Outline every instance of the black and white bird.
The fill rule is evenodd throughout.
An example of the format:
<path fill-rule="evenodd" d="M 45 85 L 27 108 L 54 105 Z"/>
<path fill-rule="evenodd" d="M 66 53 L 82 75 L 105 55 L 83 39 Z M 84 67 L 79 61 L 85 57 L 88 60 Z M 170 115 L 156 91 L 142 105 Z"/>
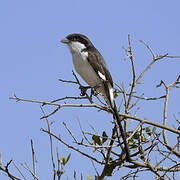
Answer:
<path fill-rule="evenodd" d="M 61 42 L 67 44 L 69 48 L 72 55 L 73 63 L 76 71 L 89 86 L 94 89 L 103 96 L 108 105 L 112 108 L 113 112 L 113 115 L 118 124 L 125 148 L 126 156 L 126 158 L 129 162 L 130 158 L 129 149 L 127 143 L 126 138 L 118 113 L 113 94 L 113 81 L 110 73 L 104 60 L 102 56 L 87 37 L 81 34 L 71 34 L 61 40 Z"/>

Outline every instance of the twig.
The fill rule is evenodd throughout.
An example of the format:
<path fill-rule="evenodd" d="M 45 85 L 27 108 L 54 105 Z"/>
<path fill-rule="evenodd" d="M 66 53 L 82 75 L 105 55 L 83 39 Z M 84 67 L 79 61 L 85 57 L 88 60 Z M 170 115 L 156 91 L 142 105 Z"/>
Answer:
<path fill-rule="evenodd" d="M 161 151 L 159 148 L 158 151 L 162 156 L 165 156 L 160 160 L 159 161 L 155 166 L 156 167 L 158 167 L 161 163 L 162 165 L 162 161 L 163 163 L 166 159 L 170 159 L 171 161 L 175 161 L 171 159 L 170 158 L 169 156 L 173 153 L 171 151 L 167 153 L 169 154 L 166 155 L 162 152 Z M 173 162 L 176 163 L 177 165 L 177 162 Z"/>
<path fill-rule="evenodd" d="M 76 144 L 81 145 L 85 147 L 91 147 L 92 149 L 92 147 L 96 149 L 103 148 L 110 148 L 119 146 L 117 145 L 113 145 L 115 146 L 109 145 L 98 145 L 98 146 L 91 144 L 93 143 L 89 144 L 85 144 L 81 141 L 82 142 L 78 142 L 78 141 L 67 126 L 65 122 L 63 122 L 63 124 L 70 135 L 73 139 Z"/>
<path fill-rule="evenodd" d="M 180 56 L 167 56 L 167 58 L 180 58 Z"/>
<path fill-rule="evenodd" d="M 63 144 L 69 148 L 74 150 L 75 151 L 76 151 L 85 156 L 91 159 L 100 164 L 104 164 L 104 162 L 100 161 L 93 157 L 87 154 L 72 146 L 68 144 L 59 137 L 58 137 L 52 133 L 47 130 L 46 130 L 42 128 L 41 131 L 42 131 L 52 136 Z"/>
<path fill-rule="evenodd" d="M 40 118 L 41 119 L 47 118 L 55 114 L 60 108 L 61 107 L 57 107 L 54 111 L 47 115 Z"/>
<path fill-rule="evenodd" d="M 60 169 L 60 160 L 59 155 L 58 148 L 56 148 L 57 153 L 57 157 L 58 167 L 57 172 L 58 172 L 60 173 L 57 173 L 58 179 L 59 180 L 60 180 L 61 176 Z"/>
<path fill-rule="evenodd" d="M 162 59 L 166 57 L 171 57 L 167 55 L 169 54 L 167 53 L 163 55 L 161 55 L 155 56 L 155 54 L 152 50 L 149 45 L 147 45 L 144 41 L 140 40 L 141 43 L 146 46 L 146 47 L 149 51 L 151 54 L 153 58 L 153 59 L 150 63 L 139 76 L 136 80 L 136 84 L 140 82 L 139 81 L 143 76 L 145 73 L 146 72 L 148 71 L 155 62 Z"/>
<path fill-rule="evenodd" d="M 98 178 L 99 176 L 99 174 L 97 170 L 93 161 L 91 160 L 93 167 L 97 175 Z"/>
<path fill-rule="evenodd" d="M 174 82 L 168 86 L 166 85 L 164 81 L 161 80 L 160 84 L 156 86 L 159 87 L 162 85 L 164 85 L 166 92 L 166 97 L 164 102 L 164 106 L 163 119 L 163 125 L 166 126 L 167 122 L 167 111 L 168 105 L 169 95 L 171 88 L 177 87 L 175 86 L 180 83 L 180 75 L 179 75 L 175 82 Z M 168 140 L 167 138 L 165 129 L 163 129 L 163 135 L 164 143 L 168 145 Z"/>
<path fill-rule="evenodd" d="M 130 162 L 134 165 L 124 164 L 122 165 L 125 167 L 131 168 L 134 169 L 132 168 L 142 167 L 147 168 L 147 165 L 138 161 L 132 161 Z M 180 168 L 175 168 L 161 167 L 156 167 L 157 170 L 160 171 L 164 171 L 175 172 L 180 171 Z M 152 167 L 155 168 L 154 166 Z"/>
<path fill-rule="evenodd" d="M 142 125 L 142 123 L 139 123 L 135 130 L 133 132 L 127 139 L 127 141 L 131 139 L 134 135 L 135 133 L 136 135 L 136 133 L 140 128 Z"/>
<path fill-rule="evenodd" d="M 81 89 L 83 86 L 81 84 L 74 71 L 72 71 L 73 75 L 74 76 L 76 80 L 78 85 L 79 85 L 79 89 Z M 81 92 L 82 96 L 84 94 L 92 105 L 93 102 L 91 98 L 90 98 L 86 91 L 84 92 L 86 93 L 82 93 L 82 90 Z"/>
<path fill-rule="evenodd" d="M 102 106 L 95 104 L 59 104 L 53 103 L 42 101 L 32 100 L 19 98 L 17 97 L 11 97 L 8 99 L 13 99 L 13 100 L 29 102 L 43 104 L 51 105 L 55 106 L 64 107 L 93 107 L 97 108 L 101 110 L 107 111 L 107 112 L 111 113 L 106 107 L 102 107 Z M 119 113 L 119 115 L 125 117 L 123 118 L 128 118 L 133 120 L 138 121 L 144 124 L 148 124 L 170 131 L 179 135 L 180 134 L 180 130 L 177 130 L 173 128 L 171 128 L 167 126 L 161 125 L 163 124 L 156 123 L 152 121 L 147 120 L 133 116 L 127 114 Z"/>
<path fill-rule="evenodd" d="M 146 46 L 146 47 L 149 51 L 151 54 L 153 58 L 154 60 L 155 58 L 155 54 L 152 49 L 151 49 L 149 45 L 148 45 L 142 40 L 140 40 L 141 43 Z"/>
<path fill-rule="evenodd" d="M 52 138 L 51 134 L 49 134 L 50 144 L 51 154 L 51 158 L 53 169 L 54 174 L 53 175 L 53 180 L 55 180 L 56 176 L 56 171 L 54 159 L 53 150 L 53 145 Z M 46 122 L 48 127 L 48 131 L 51 132 L 50 125 L 48 120 L 46 117 Z M 42 113 L 43 111 L 44 116 L 46 116 L 45 112 L 42 107 L 43 106 L 40 106 Z"/>
<path fill-rule="evenodd" d="M 72 81 L 60 79 L 58 79 L 59 81 L 67 83 L 78 84 L 76 81 Z"/>
<path fill-rule="evenodd" d="M 137 96 L 133 95 L 134 98 L 136 98 L 144 100 L 149 100 L 147 101 L 152 100 L 157 100 L 162 99 L 166 97 L 164 94 L 164 96 L 156 97 L 152 97 L 146 98 L 148 97 Z M 127 95 L 129 95 L 128 93 Z"/>
<path fill-rule="evenodd" d="M 130 35 L 128 35 L 129 50 L 129 57 L 131 61 L 131 69 L 132 67 L 133 78 L 131 86 L 130 94 L 128 100 L 126 109 L 125 113 L 128 114 L 129 109 L 132 97 L 136 83 L 135 81 L 136 77 L 135 72 L 134 62 L 132 52 L 131 42 L 130 39 Z"/>
<path fill-rule="evenodd" d="M 35 175 L 34 177 L 34 174 L 26 163 L 24 164 L 21 163 L 22 166 L 32 175 L 35 180 L 39 180 L 38 179 Z"/>
<path fill-rule="evenodd" d="M 78 144 L 78 142 L 75 137 L 67 126 L 65 122 L 63 122 L 63 124 L 68 132 L 71 136 L 75 142 L 76 143 Z"/>
<path fill-rule="evenodd" d="M 13 164 L 20 174 L 23 178 L 25 180 L 26 180 L 25 176 L 23 174 L 13 160 Z"/>
<path fill-rule="evenodd" d="M 123 117 L 127 118 L 141 122 L 143 124 L 149 124 L 160 128 L 165 129 L 174 133 L 179 134 L 180 134 L 180 131 L 173 128 L 171 128 L 167 126 L 165 126 L 161 124 L 157 123 L 144 119 L 143 119 L 133 116 L 125 114 L 119 113 L 120 116 L 125 116 Z"/>
<path fill-rule="evenodd" d="M 68 99 L 72 99 L 76 100 L 81 99 L 79 100 L 84 99 L 89 99 L 86 97 L 77 97 L 68 96 L 61 98 L 51 101 L 51 103 L 55 103 L 55 102 L 64 100 Z"/>
<path fill-rule="evenodd" d="M 180 153 L 179 152 L 175 150 L 175 146 L 174 148 L 170 146 L 170 145 L 165 143 L 160 140 L 158 136 L 156 136 L 159 142 L 163 145 L 175 155 L 179 158 L 180 158 Z"/>
<path fill-rule="evenodd" d="M 9 178 L 13 180 L 21 180 L 21 179 L 13 175 L 9 172 L 9 165 L 11 164 L 12 160 L 10 160 L 3 169 L 2 165 L 1 167 L 0 165 L 0 170 L 6 173 Z"/>
<path fill-rule="evenodd" d="M 106 159 L 105 160 L 105 164 L 102 172 L 99 178 L 101 180 L 105 179 L 104 178 L 107 174 L 107 169 L 110 168 L 111 165 L 109 164 L 111 152 L 112 150 L 112 146 L 116 137 L 115 136 L 117 127 L 116 129 L 116 127 L 115 125 L 112 131 L 112 134 L 110 143 L 109 144 L 110 146 L 107 152 Z"/>
<path fill-rule="evenodd" d="M 85 132 L 83 133 L 91 136 L 96 135 L 96 134 L 91 133 L 87 132 Z M 107 137 L 107 140 L 112 140 L 112 138 Z M 101 138 L 103 138 L 103 136 L 99 135 L 97 135 Z M 116 140 L 114 141 L 118 143 L 120 141 L 116 141 Z"/>
<path fill-rule="evenodd" d="M 33 168 L 34 180 L 36 180 L 36 177 L 35 179 L 36 175 L 36 170 L 35 159 L 35 155 L 33 143 L 32 138 L 31 141 L 31 146 L 32 154 L 33 164 Z"/>
<path fill-rule="evenodd" d="M 13 96 L 15 97 L 10 97 L 9 99 L 15 100 L 19 102 L 20 101 L 35 103 L 41 104 L 44 105 L 50 105 L 57 106 L 61 108 L 62 107 L 93 107 L 103 110 L 107 109 L 108 108 L 95 104 L 96 103 L 90 104 L 60 104 L 48 102 L 35 100 L 24 99 L 20 98 L 15 95 Z"/>
<path fill-rule="evenodd" d="M 0 167 L 2 167 L 2 153 L 0 151 Z"/>
<path fill-rule="evenodd" d="M 85 134 L 86 134 L 83 130 L 80 122 L 78 118 L 78 120 L 79 126 L 82 134 L 85 140 L 90 144 L 92 144 L 86 136 Z"/>

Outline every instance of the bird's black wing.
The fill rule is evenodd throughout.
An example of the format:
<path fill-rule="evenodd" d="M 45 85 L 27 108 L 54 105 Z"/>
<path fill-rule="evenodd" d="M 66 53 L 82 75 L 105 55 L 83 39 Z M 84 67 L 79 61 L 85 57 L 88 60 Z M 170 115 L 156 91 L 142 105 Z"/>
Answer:
<path fill-rule="evenodd" d="M 105 75 L 106 80 L 105 81 L 109 82 L 113 88 L 113 81 L 110 73 L 104 60 L 102 56 L 98 51 L 98 50 L 94 48 L 93 50 L 88 50 L 88 59 L 87 59 L 89 63 L 93 68 L 96 73 L 100 78 L 100 79 L 105 80 L 99 75 L 99 71 L 104 77 Z"/>

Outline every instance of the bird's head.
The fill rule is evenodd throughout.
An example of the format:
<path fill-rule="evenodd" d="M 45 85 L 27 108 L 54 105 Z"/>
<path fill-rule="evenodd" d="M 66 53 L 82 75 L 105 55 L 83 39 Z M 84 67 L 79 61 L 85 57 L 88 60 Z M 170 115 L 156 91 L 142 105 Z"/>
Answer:
<path fill-rule="evenodd" d="M 81 52 L 85 49 L 90 47 L 94 47 L 90 40 L 84 35 L 80 34 L 71 34 L 65 37 L 65 38 L 61 40 L 61 42 L 67 44 L 69 47 L 71 51 L 71 53 Z"/>

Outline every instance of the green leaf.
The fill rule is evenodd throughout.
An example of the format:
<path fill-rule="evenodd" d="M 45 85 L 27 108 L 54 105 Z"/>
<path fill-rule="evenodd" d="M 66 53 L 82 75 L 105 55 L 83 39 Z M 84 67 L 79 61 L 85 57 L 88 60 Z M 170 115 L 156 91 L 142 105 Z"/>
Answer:
<path fill-rule="evenodd" d="M 64 174 L 64 172 L 59 170 L 55 173 L 57 173 L 57 176 L 59 176 L 63 174 Z"/>
<path fill-rule="evenodd" d="M 152 134 L 153 133 L 156 131 L 156 127 L 154 126 L 152 130 Z"/>
<path fill-rule="evenodd" d="M 67 162 L 67 158 L 63 157 L 60 157 L 60 161 L 63 166 L 65 166 L 65 165 Z"/>
<path fill-rule="evenodd" d="M 70 153 L 67 158 L 66 164 L 68 162 L 71 156 L 71 153 Z"/>
<path fill-rule="evenodd" d="M 91 176 L 88 174 L 87 179 L 88 180 L 92 180 Z"/>
<path fill-rule="evenodd" d="M 128 142 L 129 149 L 137 148 L 137 144 L 136 146 L 134 139 L 132 137 Z"/>
<path fill-rule="evenodd" d="M 131 145 L 130 144 L 129 149 L 134 149 L 138 147 L 138 145 L 134 144 L 135 145 Z"/>
<path fill-rule="evenodd" d="M 151 136 L 152 133 L 149 127 L 148 126 L 145 130 L 148 135 Z"/>
<path fill-rule="evenodd" d="M 67 158 L 65 157 L 60 157 L 60 162 L 64 167 L 70 158 L 71 154 L 69 154 Z"/>
<path fill-rule="evenodd" d="M 133 139 L 137 139 L 135 140 L 139 139 L 140 136 L 138 131 L 137 133 L 136 133 L 133 135 Z"/>
<path fill-rule="evenodd" d="M 92 137 L 94 145 L 95 144 L 96 146 L 96 144 L 101 145 L 102 144 L 100 138 L 101 137 L 97 135 L 93 135 Z"/>
<path fill-rule="evenodd" d="M 103 131 L 102 138 L 102 144 L 107 141 L 108 137 L 105 131 Z"/>
<path fill-rule="evenodd" d="M 128 145 L 132 146 L 135 142 L 134 143 L 134 139 L 131 138 L 128 142 Z"/>
<path fill-rule="evenodd" d="M 119 94 L 119 93 L 116 88 L 113 93 L 115 99 L 116 98 L 117 98 Z"/>

